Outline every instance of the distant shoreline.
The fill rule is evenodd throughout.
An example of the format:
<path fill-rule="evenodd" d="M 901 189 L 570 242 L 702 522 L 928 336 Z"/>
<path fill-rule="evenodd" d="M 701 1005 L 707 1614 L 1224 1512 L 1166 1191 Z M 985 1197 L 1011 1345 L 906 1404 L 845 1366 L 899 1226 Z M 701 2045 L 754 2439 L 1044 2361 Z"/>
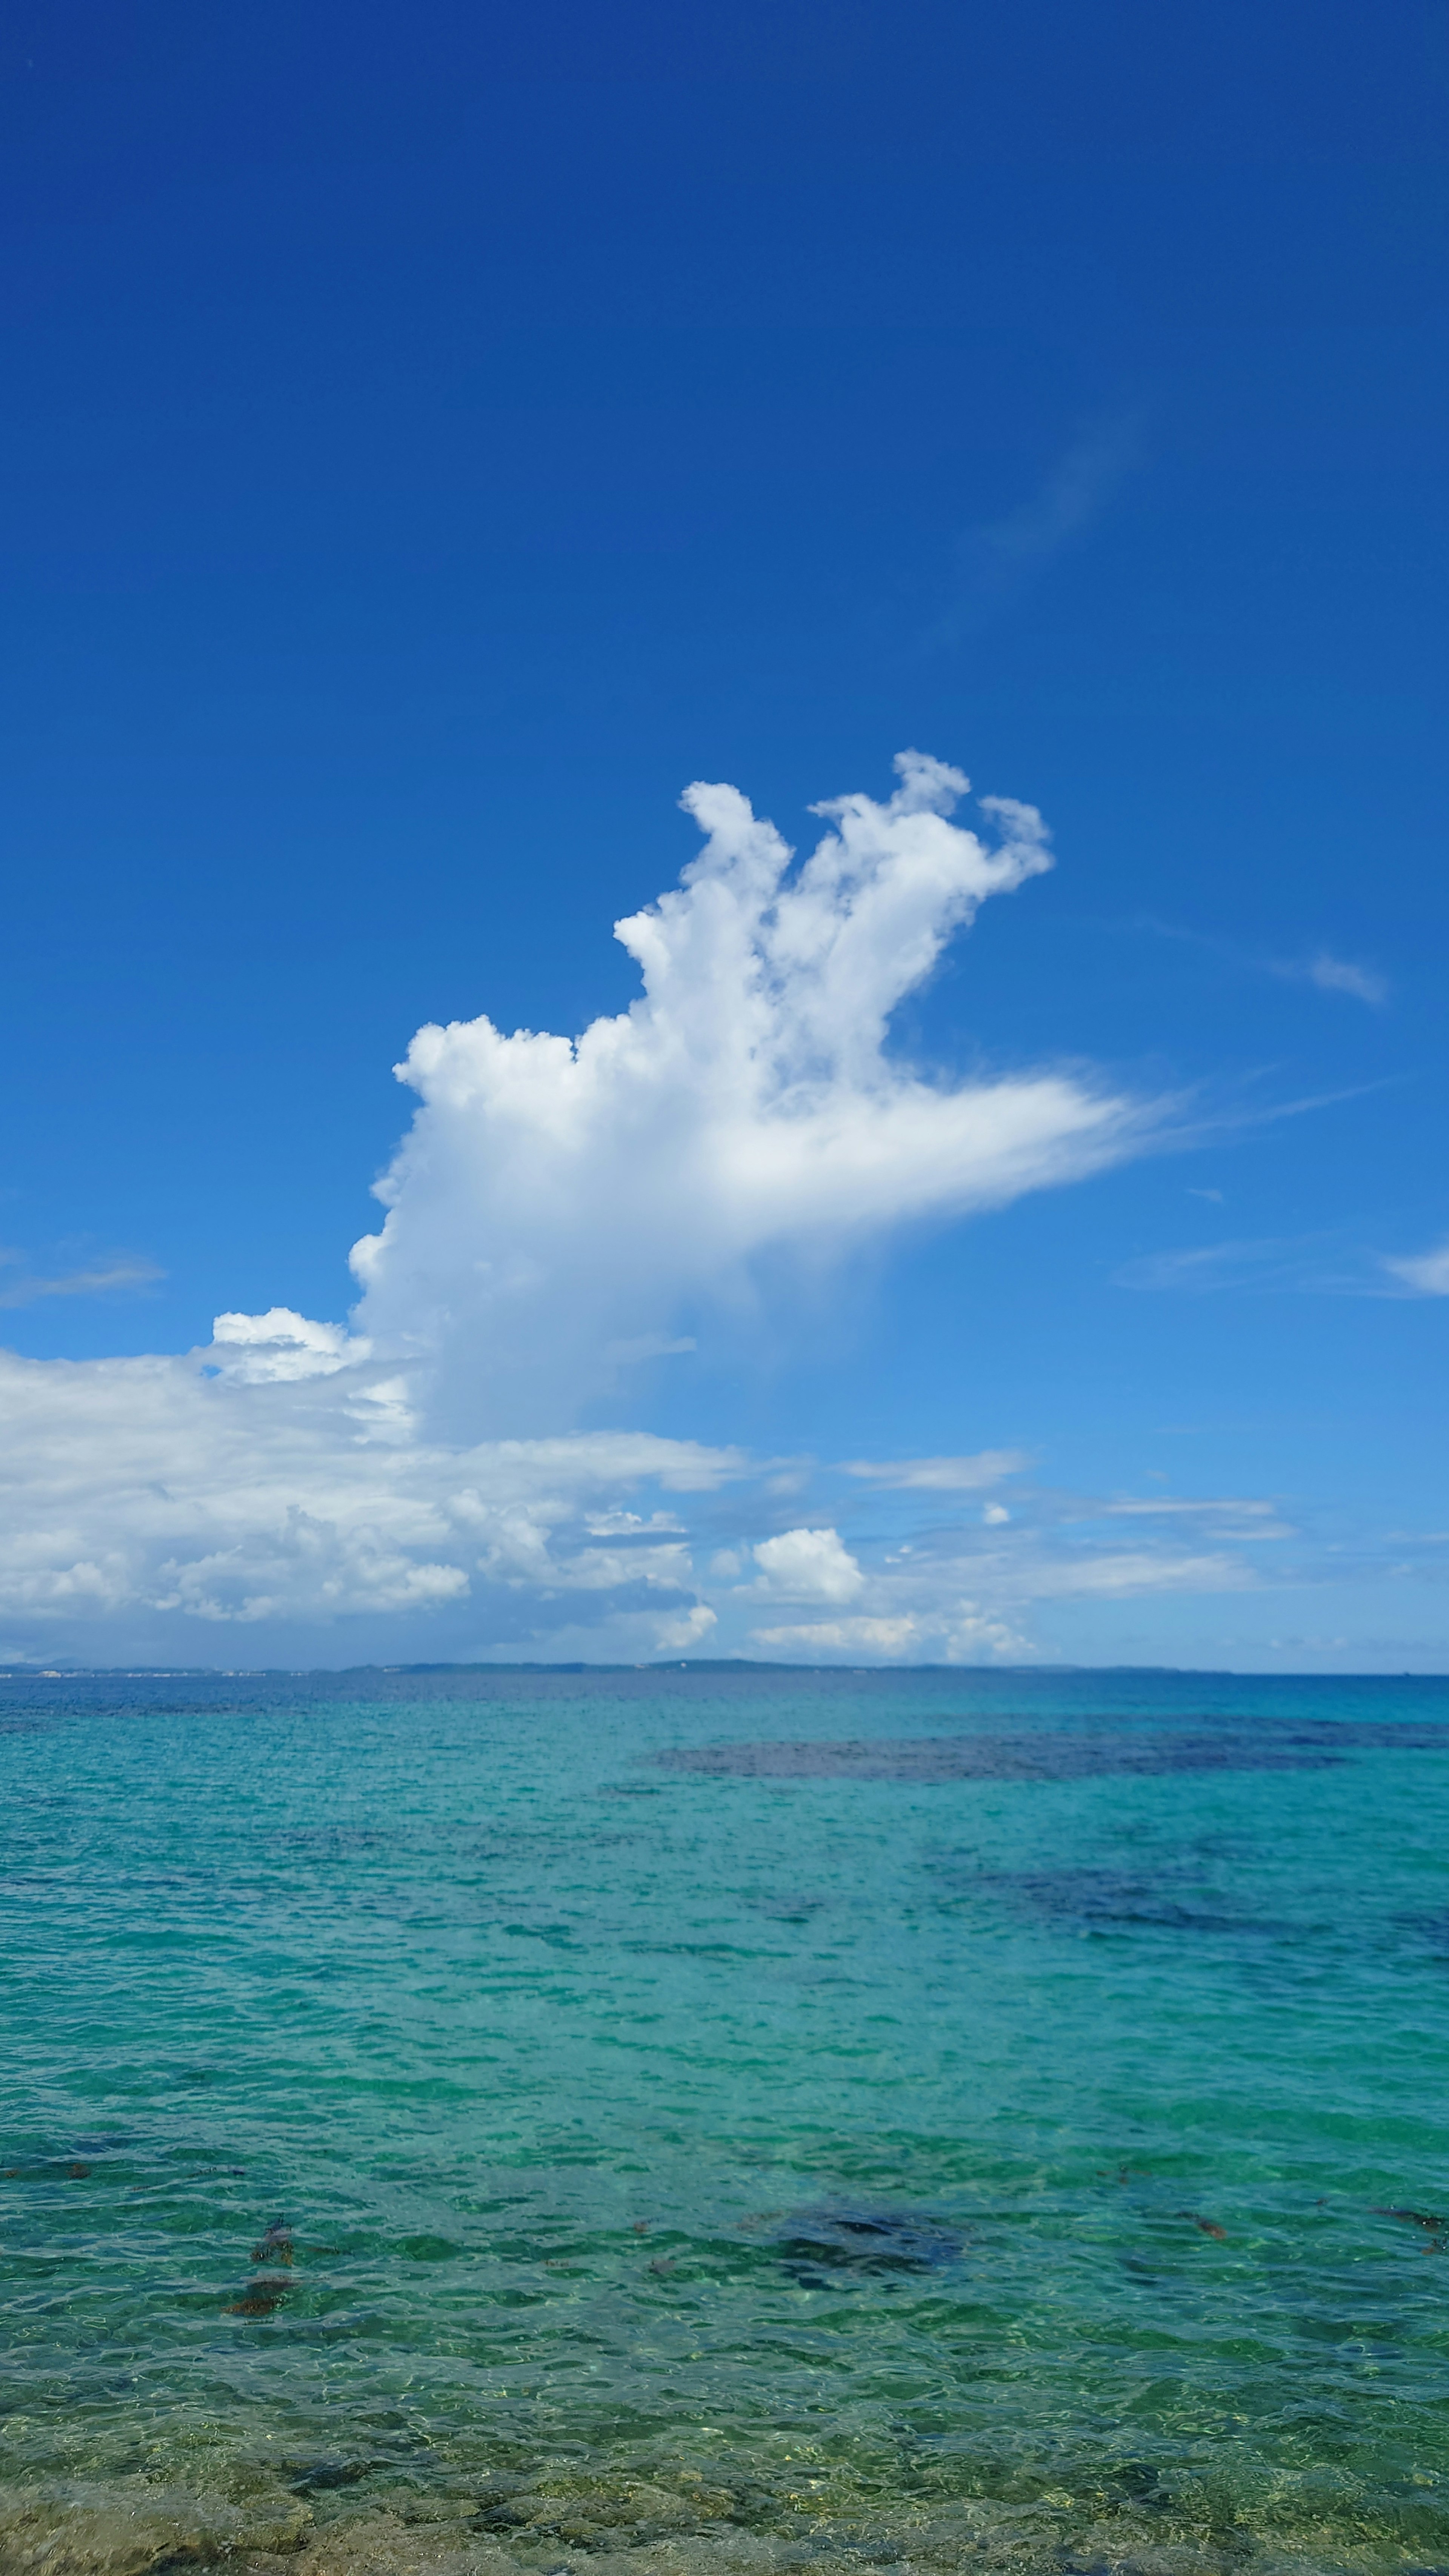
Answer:
<path fill-rule="evenodd" d="M 36 1665 L 15 1663 L 0 1666 L 0 1681 L 47 1679 L 308 1679 L 323 1675 L 337 1680 L 352 1674 L 411 1676 L 451 1673 L 501 1674 L 530 1673 L 554 1675 L 682 1672 L 722 1676 L 740 1672 L 802 1673 L 855 1678 L 890 1675 L 945 1674 L 960 1679 L 983 1675 L 995 1678 L 1125 1674 L 1190 1678 L 1322 1682 L 1449 1681 L 1446 1669 L 1312 1671 L 1262 1667 L 1201 1667 L 1140 1663 L 882 1663 L 863 1665 L 739 1658 L 714 1659 L 659 1658 L 649 1662 L 597 1661 L 487 1660 L 261 1667 Z"/>

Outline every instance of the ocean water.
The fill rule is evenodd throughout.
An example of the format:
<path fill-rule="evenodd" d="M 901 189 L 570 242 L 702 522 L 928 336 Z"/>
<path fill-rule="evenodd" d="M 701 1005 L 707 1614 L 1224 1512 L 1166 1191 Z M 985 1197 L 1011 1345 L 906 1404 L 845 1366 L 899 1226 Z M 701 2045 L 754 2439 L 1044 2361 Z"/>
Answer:
<path fill-rule="evenodd" d="M 0 2245 L 4 2308 L 0 2556 L 14 2570 L 124 2576 L 183 2563 L 387 2576 L 708 2576 L 791 2568 L 1247 2571 L 1449 2570 L 1448 1685 L 1432 1681 L 1277 1681 L 1162 1675 L 695 1671 L 0 1679 L 5 2023 Z"/>

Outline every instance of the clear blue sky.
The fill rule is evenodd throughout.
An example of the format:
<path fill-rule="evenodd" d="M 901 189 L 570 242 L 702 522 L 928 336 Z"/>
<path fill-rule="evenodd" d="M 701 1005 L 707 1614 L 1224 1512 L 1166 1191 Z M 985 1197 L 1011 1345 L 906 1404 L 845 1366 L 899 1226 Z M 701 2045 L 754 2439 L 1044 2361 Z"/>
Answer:
<path fill-rule="evenodd" d="M 883 1221 L 809 1277 L 751 1258 L 713 1319 L 697 1281 L 639 1327 L 696 1343 L 579 1399 L 574 1429 L 632 1429 L 794 1463 L 681 1508 L 690 1568 L 540 1588 L 398 1524 L 399 1560 L 454 1568 L 431 1597 L 399 1575 L 335 1598 L 258 1577 L 243 1619 L 177 1574 L 179 1540 L 117 1536 L 114 1579 L 69 1502 L 21 1500 L 0 1551 L 0 1653 L 210 1661 L 667 1651 L 703 1599 L 690 1651 L 821 1653 L 941 1653 L 941 1629 L 887 1598 L 891 1551 L 933 1549 L 981 1613 L 980 1650 L 1105 1660 L 1442 1669 L 1449 1658 L 1445 1405 L 1445 820 L 1446 10 L 1435 5 L 799 5 L 215 8 L 27 1 L 3 35 L 4 405 L 4 1340 L 43 1362 L 191 1352 L 223 1310 L 344 1320 L 359 1291 L 346 1263 L 414 1104 L 391 1075 L 420 1023 L 475 1018 L 572 1036 L 640 991 L 611 926 L 671 886 L 699 843 L 675 799 L 691 779 L 729 780 L 807 850 L 813 801 L 892 787 L 891 756 L 913 744 L 1046 817 L 1057 867 L 993 901 L 895 1015 L 891 1050 L 938 1087 L 1053 1068 L 1156 1104 L 1151 1149 L 986 1212 Z M 817 1481 L 836 1462 L 1007 1453 L 1012 1535 L 1031 1525 L 1034 1574 L 961 1564 L 987 1489 Z M 772 1534 L 830 1529 L 853 1576 L 754 1557 Z M 333 1524 L 287 1468 L 262 1511 Z M 417 1438 L 476 1440 L 434 1389 Z M 216 1523 L 217 1561 L 272 1542 Z M 1254 1514 L 1123 1512 L 1154 1497 Z M 666 1509 L 623 1477 L 609 1511 Z"/>

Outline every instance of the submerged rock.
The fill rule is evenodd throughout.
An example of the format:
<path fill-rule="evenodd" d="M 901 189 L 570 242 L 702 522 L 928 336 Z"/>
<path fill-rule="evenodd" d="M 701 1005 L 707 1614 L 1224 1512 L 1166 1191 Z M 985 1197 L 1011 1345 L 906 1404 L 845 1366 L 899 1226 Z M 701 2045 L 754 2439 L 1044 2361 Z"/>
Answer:
<path fill-rule="evenodd" d="M 240 2552 L 290 2553 L 302 2545 L 312 2519 L 309 2506 L 283 2491 L 265 2492 L 243 2504 L 121 2481 L 110 2487 L 96 2485 L 12 2493 L 0 2508 L 0 2576 L 143 2576 L 162 2565 L 201 2564 Z"/>
<path fill-rule="evenodd" d="M 786 2214 L 775 2233 L 775 2247 L 788 2272 L 803 2287 L 837 2286 L 841 2279 L 923 2275 L 946 2268 L 960 2257 L 964 2239 L 934 2220 L 910 2213 L 850 2205 L 822 2205 Z"/>

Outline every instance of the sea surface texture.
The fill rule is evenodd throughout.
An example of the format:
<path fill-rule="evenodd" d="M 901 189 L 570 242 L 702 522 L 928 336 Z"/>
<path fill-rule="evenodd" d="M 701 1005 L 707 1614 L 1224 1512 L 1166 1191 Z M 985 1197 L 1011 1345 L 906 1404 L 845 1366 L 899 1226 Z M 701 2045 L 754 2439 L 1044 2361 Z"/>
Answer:
<path fill-rule="evenodd" d="M 769 2576 L 772 2570 L 1449 2570 L 1448 1689 L 1441 1681 L 1276 1681 L 1147 1674 L 691 1671 L 14 1678 L 0 1682 L 6 2031 L 0 2194 L 4 2449 L 0 2560 L 38 2576 L 124 2576 L 208 2560 L 280 2575 Z"/>

